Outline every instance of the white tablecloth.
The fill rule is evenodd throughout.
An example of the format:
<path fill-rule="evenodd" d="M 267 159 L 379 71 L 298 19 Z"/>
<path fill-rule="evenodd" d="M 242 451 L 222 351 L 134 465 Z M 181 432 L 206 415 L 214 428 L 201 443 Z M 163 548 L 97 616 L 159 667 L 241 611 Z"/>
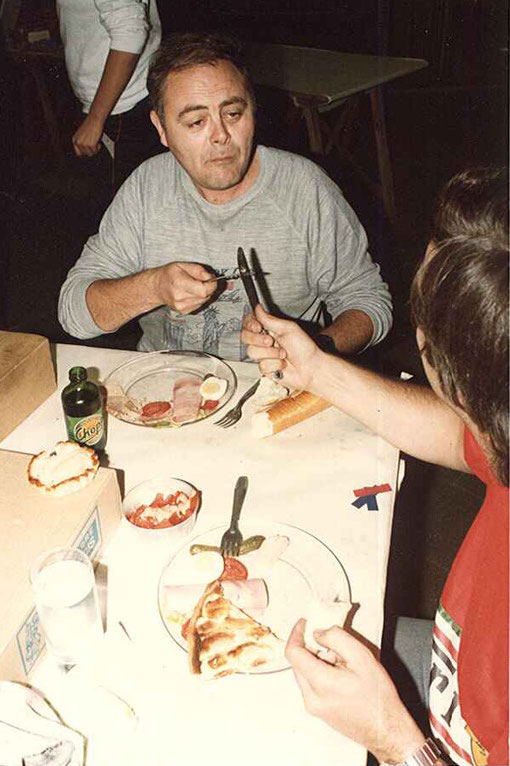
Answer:
<path fill-rule="evenodd" d="M 229 520 L 234 483 L 239 474 L 247 474 L 250 484 L 241 518 L 271 520 L 298 526 L 320 539 L 336 554 L 347 574 L 353 603 L 359 604 L 351 626 L 378 645 L 383 625 L 383 606 L 394 497 L 397 482 L 398 450 L 333 408 L 266 440 L 255 440 L 250 429 L 250 405 L 237 426 L 224 430 L 214 424 L 220 415 L 181 429 L 154 429 L 138 427 L 109 418 L 107 450 L 111 466 L 124 472 L 125 490 L 161 472 L 188 480 L 202 491 L 202 507 L 193 535 Z M 165 546 L 142 544 L 123 521 L 103 558 L 108 565 L 108 629 L 98 653 L 88 670 L 91 679 L 120 695 L 136 710 L 137 728 L 111 725 L 109 739 L 116 755 L 104 755 L 89 748 L 89 766 L 158 766 L 207 764 L 211 766 L 255 765 L 301 766 L 342 764 L 354 766 L 365 762 L 365 751 L 306 713 L 291 670 L 257 676 L 236 676 L 204 684 L 189 675 L 186 655 L 165 632 L 157 608 L 157 584 L 162 569 L 172 552 Z M 70 367 L 78 364 L 95 369 L 100 380 L 135 353 L 61 344 L 57 349 L 58 391 L 0 444 L 1 448 L 35 453 L 66 437 L 60 394 Z M 32 682 L 65 707 L 67 698 L 49 660 L 42 663 Z M 353 507 L 354 489 L 388 483 L 393 491 L 377 495 L 378 511 Z M 247 363 L 231 363 L 239 381 L 234 403 L 257 375 L 257 367 Z M 129 641 L 118 625 L 121 620 L 133 640 Z M 99 733 L 97 717 L 91 727 Z M 108 727 L 107 713 L 100 719 Z"/>

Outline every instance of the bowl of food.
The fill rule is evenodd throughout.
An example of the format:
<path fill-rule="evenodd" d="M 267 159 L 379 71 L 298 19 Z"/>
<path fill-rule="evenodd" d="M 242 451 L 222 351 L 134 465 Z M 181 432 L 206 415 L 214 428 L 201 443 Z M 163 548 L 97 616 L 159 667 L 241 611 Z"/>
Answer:
<path fill-rule="evenodd" d="M 138 484 L 127 493 L 122 505 L 123 514 L 130 528 L 142 539 L 176 541 L 185 538 L 192 532 L 200 505 L 201 499 L 201 492 L 191 484 L 181 479 L 172 477 L 155 477 Z"/>

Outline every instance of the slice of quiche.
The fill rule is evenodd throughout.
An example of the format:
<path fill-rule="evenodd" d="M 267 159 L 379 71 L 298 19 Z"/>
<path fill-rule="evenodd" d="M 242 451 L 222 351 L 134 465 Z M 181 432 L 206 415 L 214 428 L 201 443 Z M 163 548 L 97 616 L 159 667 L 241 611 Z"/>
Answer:
<path fill-rule="evenodd" d="M 269 668 L 283 656 L 284 644 L 267 626 L 262 625 L 233 604 L 224 597 L 223 588 L 220 581 L 215 581 L 207 586 L 196 606 L 191 618 L 187 635 L 190 669 L 193 674 L 199 674 L 205 679 L 212 679 L 236 673 L 248 673 L 265 665 Z"/>

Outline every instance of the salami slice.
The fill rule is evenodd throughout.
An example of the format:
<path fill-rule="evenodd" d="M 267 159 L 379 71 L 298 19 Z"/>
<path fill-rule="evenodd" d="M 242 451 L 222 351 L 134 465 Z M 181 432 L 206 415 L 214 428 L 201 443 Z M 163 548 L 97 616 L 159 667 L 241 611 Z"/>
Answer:
<path fill-rule="evenodd" d="M 176 423 L 182 423 L 192 421 L 198 417 L 201 401 L 200 388 L 201 382 L 199 378 L 191 377 L 177 379 L 174 384 L 173 391 L 173 421 Z"/>
<path fill-rule="evenodd" d="M 168 401 L 153 401 L 144 405 L 141 412 L 141 417 L 145 420 L 158 420 L 168 413 L 171 408 L 171 403 Z"/>

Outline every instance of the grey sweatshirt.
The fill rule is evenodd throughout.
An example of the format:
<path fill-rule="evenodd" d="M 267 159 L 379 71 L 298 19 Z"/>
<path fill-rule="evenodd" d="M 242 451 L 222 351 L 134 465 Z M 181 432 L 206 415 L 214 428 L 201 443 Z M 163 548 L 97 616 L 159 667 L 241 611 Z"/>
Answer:
<path fill-rule="evenodd" d="M 242 246 L 248 255 L 252 247 L 264 272 L 261 295 L 267 310 L 298 319 L 316 321 L 323 303 L 333 319 L 347 309 L 361 309 L 371 318 L 374 326 L 372 345 L 381 340 L 391 328 L 391 296 L 368 252 L 366 233 L 339 189 L 318 166 L 303 157 L 275 149 L 259 146 L 260 172 L 255 182 L 243 196 L 218 206 L 205 200 L 170 152 L 147 160 L 127 179 L 103 217 L 98 233 L 90 238 L 60 291 L 59 319 L 66 332 L 84 340 L 104 333 L 91 318 L 85 299 L 86 288 L 95 280 L 117 278 L 176 261 L 195 261 L 211 267 L 218 274 L 231 274 L 236 266 L 237 247 Z M 181 315 L 164 306 L 139 317 L 143 333 L 138 350 L 187 349 L 201 350 L 232 360 L 247 358 L 239 337 L 244 315 L 251 311 L 240 279 L 229 282 L 216 300 L 192 315 Z"/>

